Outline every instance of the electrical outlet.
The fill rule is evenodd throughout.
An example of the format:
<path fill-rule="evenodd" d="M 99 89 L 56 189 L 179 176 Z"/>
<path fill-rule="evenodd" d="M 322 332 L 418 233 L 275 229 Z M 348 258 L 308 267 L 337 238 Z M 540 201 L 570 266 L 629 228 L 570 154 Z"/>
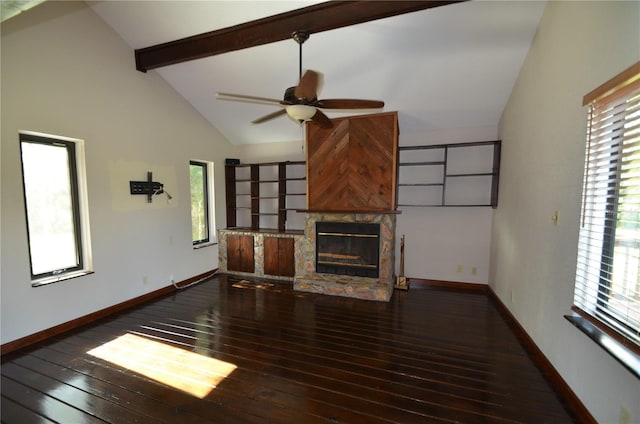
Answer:
<path fill-rule="evenodd" d="M 477 275 L 477 267 L 472 267 L 471 272 L 472 275 Z"/>
<path fill-rule="evenodd" d="M 144 284 L 145 286 L 148 282 L 148 278 L 147 276 L 143 276 L 142 279 L 143 286 Z"/>
<path fill-rule="evenodd" d="M 462 273 L 463 271 L 463 266 L 461 265 L 457 265 L 456 270 L 457 273 Z"/>
<path fill-rule="evenodd" d="M 619 420 L 619 424 L 632 424 L 632 420 L 630 412 L 623 405 L 621 408 Z"/>

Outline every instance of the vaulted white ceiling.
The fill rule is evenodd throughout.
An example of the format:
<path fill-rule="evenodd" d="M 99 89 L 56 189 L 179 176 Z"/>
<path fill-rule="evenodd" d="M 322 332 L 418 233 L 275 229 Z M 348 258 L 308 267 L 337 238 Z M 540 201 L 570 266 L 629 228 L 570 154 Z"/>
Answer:
<path fill-rule="evenodd" d="M 398 111 L 401 133 L 405 133 L 497 125 L 535 33 L 545 5 L 543 1 L 483 1 L 473 0 L 310 35 L 303 47 L 303 69 L 312 69 L 324 73 L 324 86 L 318 98 L 359 98 L 385 101 L 384 111 Z M 286 115 L 261 124 L 250 124 L 252 120 L 277 110 L 277 106 L 224 101 L 215 98 L 218 91 L 281 99 L 286 88 L 298 84 L 298 46 L 292 39 L 274 43 L 151 70 L 158 73 L 234 144 L 245 144 L 300 140 L 304 131 Z M 134 49 L 141 48 L 223 28 L 310 5 L 316 2 L 280 1 L 98 1 L 89 3 L 94 11 Z M 344 113 L 324 111 L 330 117 L 346 116 Z M 132 72 L 136 72 L 132 50 Z"/>

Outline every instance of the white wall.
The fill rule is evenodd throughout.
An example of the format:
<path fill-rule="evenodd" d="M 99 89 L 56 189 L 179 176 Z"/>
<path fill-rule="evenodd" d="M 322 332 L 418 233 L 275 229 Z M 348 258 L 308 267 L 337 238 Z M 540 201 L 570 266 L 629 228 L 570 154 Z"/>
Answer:
<path fill-rule="evenodd" d="M 179 281 L 217 267 L 217 245 L 193 251 L 191 241 L 188 160 L 193 159 L 215 161 L 216 216 L 218 225 L 224 225 L 224 158 L 236 156 L 235 149 L 154 71 L 144 74 L 135 70 L 134 52 L 82 2 L 48 2 L 2 23 L 2 45 L 1 234 L 1 342 L 5 343 L 169 285 L 171 277 Z M 18 136 L 20 129 L 85 139 L 90 221 L 95 274 L 35 288 L 30 285 Z M 155 181 L 163 182 L 173 198 L 170 204 L 161 196 L 148 205 L 145 197 L 129 195 L 129 180 L 145 179 L 147 171 L 152 171 Z"/>
<path fill-rule="evenodd" d="M 622 405 L 631 412 L 633 422 L 640 421 L 640 381 L 563 318 L 572 304 L 580 210 L 581 186 L 585 144 L 586 108 L 581 106 L 583 95 L 628 67 L 640 59 L 640 2 L 561 2 L 549 2 L 534 41 L 502 118 L 502 168 L 499 205 L 493 221 L 490 285 L 600 423 L 618 423 Z M 551 218 L 555 211 L 559 212 L 558 226 L 554 225 Z"/>
<path fill-rule="evenodd" d="M 293 161 L 305 161 L 306 157 L 304 136 L 301 132 L 301 138 L 299 141 L 272 143 L 250 144 L 237 145 L 238 157 L 242 163 L 259 163 L 270 162 Z M 296 125 L 292 121 L 291 125 Z"/>
<path fill-rule="evenodd" d="M 489 207 L 460 207 L 430 208 L 398 207 L 402 212 L 397 219 L 397 240 L 405 234 L 405 275 L 410 277 L 460 282 L 482 283 L 486 284 L 488 280 L 493 209 Z M 497 127 L 478 127 L 435 131 L 426 133 L 403 133 L 400 127 L 400 146 L 428 145 L 497 140 Z M 396 247 L 396 268 L 399 268 L 399 240 Z"/>

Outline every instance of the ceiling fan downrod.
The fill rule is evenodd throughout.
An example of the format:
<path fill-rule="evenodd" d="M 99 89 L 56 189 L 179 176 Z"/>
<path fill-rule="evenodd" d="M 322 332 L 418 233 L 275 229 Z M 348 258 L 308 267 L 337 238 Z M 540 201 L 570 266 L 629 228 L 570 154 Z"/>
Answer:
<path fill-rule="evenodd" d="M 299 30 L 298 31 L 294 31 L 292 34 L 292 38 L 298 43 L 299 47 L 299 80 L 302 76 L 302 46 L 305 41 L 309 38 L 309 31 Z"/>

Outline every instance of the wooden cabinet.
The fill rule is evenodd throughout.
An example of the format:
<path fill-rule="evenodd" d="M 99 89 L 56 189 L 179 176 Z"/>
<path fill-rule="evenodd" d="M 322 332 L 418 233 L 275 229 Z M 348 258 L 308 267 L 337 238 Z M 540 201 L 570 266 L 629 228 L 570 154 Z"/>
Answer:
<path fill-rule="evenodd" d="M 218 233 L 219 246 L 218 255 L 219 270 L 223 273 L 233 274 L 243 277 L 269 278 L 275 280 L 292 281 L 301 266 L 301 261 L 296 259 L 296 248 L 300 246 L 305 233 L 301 230 L 290 230 L 282 233 L 276 230 L 220 229 Z"/>
<path fill-rule="evenodd" d="M 264 237 L 264 273 L 270 275 L 293 277 L 295 273 L 294 244 L 294 239 L 289 237 Z"/>
<path fill-rule="evenodd" d="M 255 268 L 254 263 L 254 237 L 250 235 L 227 235 L 227 269 L 231 271 L 254 273 Z"/>

